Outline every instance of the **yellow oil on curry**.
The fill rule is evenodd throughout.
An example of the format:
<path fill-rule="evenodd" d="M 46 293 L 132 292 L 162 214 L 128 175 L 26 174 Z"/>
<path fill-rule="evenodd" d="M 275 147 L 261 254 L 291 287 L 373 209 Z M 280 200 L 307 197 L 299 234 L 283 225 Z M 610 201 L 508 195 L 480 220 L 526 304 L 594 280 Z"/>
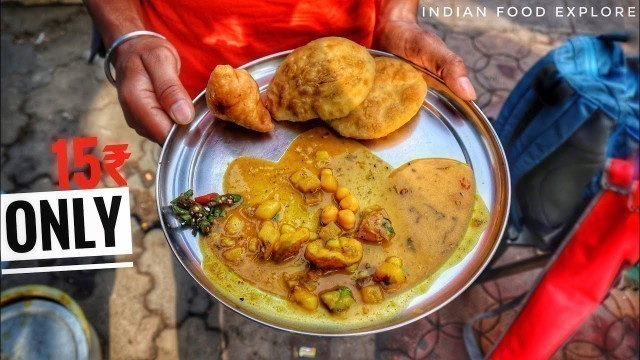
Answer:
<path fill-rule="evenodd" d="M 251 306 L 266 316 L 287 317 L 290 322 L 308 322 L 322 328 L 337 326 L 362 327 L 392 316 L 417 294 L 426 291 L 426 286 L 444 265 L 451 265 L 455 257 L 462 258 L 474 245 L 487 223 L 488 210 L 476 192 L 473 173 L 468 165 L 449 159 L 417 159 L 395 169 L 354 140 L 337 137 L 327 129 L 318 128 L 307 131 L 296 138 L 277 163 L 255 158 L 240 157 L 228 165 L 223 184 L 225 193 L 236 193 L 243 196 L 243 203 L 230 211 L 209 236 L 200 238 L 205 272 L 214 285 L 239 301 L 236 307 Z M 338 237 L 357 238 L 360 224 L 368 209 L 383 208 L 390 221 L 393 237 L 389 241 L 374 242 L 358 239 L 362 246 L 362 259 L 354 265 L 338 269 L 317 269 L 305 256 L 305 247 L 316 240 L 321 245 L 327 241 L 318 236 L 324 226 L 319 217 L 325 206 L 340 206 L 335 193 L 320 190 L 307 195 L 292 183 L 292 176 L 302 170 L 319 177 L 322 169 L 330 169 L 340 188 L 345 188 L 357 200 L 356 223 L 352 229 L 341 228 Z M 265 260 L 265 243 L 259 239 L 265 222 L 271 223 L 275 229 L 291 232 L 304 228 L 300 233 L 309 234 L 298 250 L 281 261 Z M 328 309 L 320 298 L 316 309 L 304 308 L 293 294 L 296 282 L 304 278 L 306 292 L 317 296 L 338 288 L 348 288 L 355 302 L 345 311 L 337 315 Z M 377 270 L 388 258 L 399 258 L 405 281 L 396 286 L 376 281 Z M 266 202 L 279 204 L 272 219 L 259 219 L 255 211 Z M 381 290 L 384 300 L 372 305 L 370 293 L 364 295 L 366 285 L 374 285 Z"/>

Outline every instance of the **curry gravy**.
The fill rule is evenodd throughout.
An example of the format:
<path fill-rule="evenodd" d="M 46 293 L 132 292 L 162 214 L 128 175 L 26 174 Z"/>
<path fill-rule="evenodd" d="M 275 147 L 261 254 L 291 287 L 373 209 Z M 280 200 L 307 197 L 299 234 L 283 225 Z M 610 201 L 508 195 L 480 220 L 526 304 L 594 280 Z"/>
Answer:
<path fill-rule="evenodd" d="M 222 245 L 222 239 L 228 238 L 222 219 L 211 235 L 201 237 L 201 248 L 204 258 L 203 266 L 212 283 L 240 301 L 237 306 L 261 307 L 266 316 L 288 317 L 291 322 L 307 321 L 328 326 L 347 323 L 355 327 L 388 317 L 401 309 L 411 297 L 425 291 L 435 275 L 444 265 L 463 257 L 474 245 L 487 223 L 488 210 L 476 193 L 473 173 L 467 165 L 451 159 L 418 159 L 394 169 L 356 141 L 337 137 L 327 129 L 317 128 L 307 131 L 296 138 L 277 163 L 255 158 L 239 158 L 230 163 L 225 174 L 223 183 L 224 193 L 236 193 L 243 196 L 243 203 L 228 212 L 226 219 L 234 215 L 242 219 L 244 224 L 240 235 L 234 237 L 235 246 L 243 247 L 243 258 L 239 261 L 227 261 L 222 254 L 229 248 Z M 357 303 L 341 316 L 332 315 L 321 305 L 312 313 L 286 300 L 290 290 L 282 277 L 306 271 L 310 266 L 304 255 L 304 244 L 297 255 L 284 262 L 266 260 L 246 249 L 249 239 L 257 237 L 259 222 L 250 215 L 257 205 L 268 199 L 278 200 L 283 206 L 274 218 L 277 225 L 289 224 L 296 228 L 305 227 L 315 234 L 320 228 L 319 213 L 324 206 L 336 203 L 331 193 L 323 193 L 322 198 L 316 205 L 306 205 L 302 193 L 292 186 L 290 176 L 303 167 L 317 174 L 323 168 L 331 168 L 340 186 L 346 187 L 359 201 L 359 210 L 355 217 L 358 222 L 364 209 L 376 205 L 386 209 L 396 235 L 391 240 L 380 243 L 362 241 L 363 255 L 357 269 L 328 271 L 317 279 L 315 294 L 340 286 L 349 287 Z M 407 280 L 398 290 L 385 292 L 385 301 L 381 304 L 364 304 L 356 282 L 356 274 L 371 273 L 389 256 L 401 257 Z M 319 151 L 327 151 L 329 158 L 316 156 Z M 342 236 L 353 237 L 357 226 Z"/>

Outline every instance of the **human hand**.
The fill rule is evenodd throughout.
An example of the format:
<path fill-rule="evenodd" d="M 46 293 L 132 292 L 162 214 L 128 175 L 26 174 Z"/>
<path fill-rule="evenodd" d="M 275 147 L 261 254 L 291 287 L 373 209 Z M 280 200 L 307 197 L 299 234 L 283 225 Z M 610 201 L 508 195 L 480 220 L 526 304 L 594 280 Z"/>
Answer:
<path fill-rule="evenodd" d="M 462 59 L 450 50 L 438 36 L 431 32 L 423 30 L 415 21 L 407 20 L 393 20 L 380 23 L 376 31 L 376 47 L 383 51 L 389 52 L 399 56 L 427 69 L 443 79 L 446 84 L 456 95 L 465 100 L 476 100 L 476 93 L 468 77 L 465 65 Z"/>
<path fill-rule="evenodd" d="M 162 145 L 174 123 L 183 125 L 189 123 L 193 120 L 195 111 L 189 95 L 179 80 L 180 58 L 175 48 L 166 40 L 154 37 L 144 36 L 125 42 L 116 49 L 113 63 L 116 70 L 118 97 L 128 125 L 141 135 Z"/>

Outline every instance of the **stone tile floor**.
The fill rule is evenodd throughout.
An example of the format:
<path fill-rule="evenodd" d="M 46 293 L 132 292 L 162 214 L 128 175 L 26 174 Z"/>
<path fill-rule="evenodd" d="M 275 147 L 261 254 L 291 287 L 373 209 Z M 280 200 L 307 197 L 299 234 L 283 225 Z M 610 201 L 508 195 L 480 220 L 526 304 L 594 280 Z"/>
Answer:
<path fill-rule="evenodd" d="M 352 338 L 323 338 L 295 335 L 261 326 L 230 311 L 211 299 L 191 279 L 174 258 L 159 228 L 153 188 L 159 147 L 139 137 L 125 125 L 115 92 L 105 81 L 100 61 L 87 64 L 91 21 L 81 6 L 25 7 L 3 4 L 1 18 L 1 97 L 0 186 L 6 192 L 54 191 L 56 175 L 49 147 L 53 139 L 88 134 L 99 138 L 102 143 L 129 143 L 132 156 L 124 169 L 131 192 L 132 227 L 134 238 L 134 254 L 121 258 L 134 261 L 135 268 L 126 269 L 3 276 L 2 290 L 18 285 L 40 283 L 60 288 L 77 299 L 99 335 L 106 358 L 121 359 L 175 358 L 270 359 L 295 358 L 298 346 L 317 347 L 318 358 L 381 359 L 466 358 L 461 336 L 462 326 L 478 313 L 498 306 L 528 290 L 540 272 L 536 270 L 473 286 L 439 312 L 403 328 L 378 335 Z M 478 103 L 488 115 L 495 117 L 508 94 L 522 74 L 541 56 L 564 39 L 574 34 L 594 31 L 603 32 L 626 29 L 636 36 L 627 49 L 630 54 L 638 54 L 637 20 L 571 19 L 506 19 L 490 14 L 484 19 L 467 19 L 418 17 L 422 25 L 433 28 L 466 62 L 479 95 Z M 556 354 L 553 358 L 637 358 L 639 328 L 638 291 L 618 284 L 600 307 Z M 485 350 L 491 347 L 516 312 L 510 312 L 474 323 L 474 328 Z M 503 6 L 507 2 L 500 0 L 421 1 L 423 6 Z M 536 255 L 532 249 L 509 249 L 499 263 L 506 263 Z M 583 3 L 576 0 L 546 0 L 535 4 L 550 9 L 557 4 L 572 5 Z M 611 5 L 639 6 L 637 0 L 616 0 Z M 68 263 L 63 260 L 38 261 L 39 265 L 59 265 Z M 526 0 L 509 0 L 511 6 L 526 6 Z"/>

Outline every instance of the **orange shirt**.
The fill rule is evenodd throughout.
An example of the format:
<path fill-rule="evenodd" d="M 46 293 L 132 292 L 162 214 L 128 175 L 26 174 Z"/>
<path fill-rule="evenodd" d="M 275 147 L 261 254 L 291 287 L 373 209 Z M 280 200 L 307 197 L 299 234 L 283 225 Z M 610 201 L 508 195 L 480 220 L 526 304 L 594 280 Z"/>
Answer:
<path fill-rule="evenodd" d="M 343 36 L 368 47 L 372 45 L 376 14 L 375 0 L 326 0 L 322 1 L 304 0 L 242 0 L 228 1 L 216 0 L 208 1 L 180 0 L 166 1 L 154 0 L 146 1 L 141 2 L 146 25 L 149 29 L 164 35 L 177 49 L 181 58 L 181 70 L 180 77 L 189 94 L 194 98 L 205 88 L 210 73 L 217 64 L 228 64 L 237 67 L 248 62 L 267 55 L 301 46 L 312 40 L 327 36 Z"/>

